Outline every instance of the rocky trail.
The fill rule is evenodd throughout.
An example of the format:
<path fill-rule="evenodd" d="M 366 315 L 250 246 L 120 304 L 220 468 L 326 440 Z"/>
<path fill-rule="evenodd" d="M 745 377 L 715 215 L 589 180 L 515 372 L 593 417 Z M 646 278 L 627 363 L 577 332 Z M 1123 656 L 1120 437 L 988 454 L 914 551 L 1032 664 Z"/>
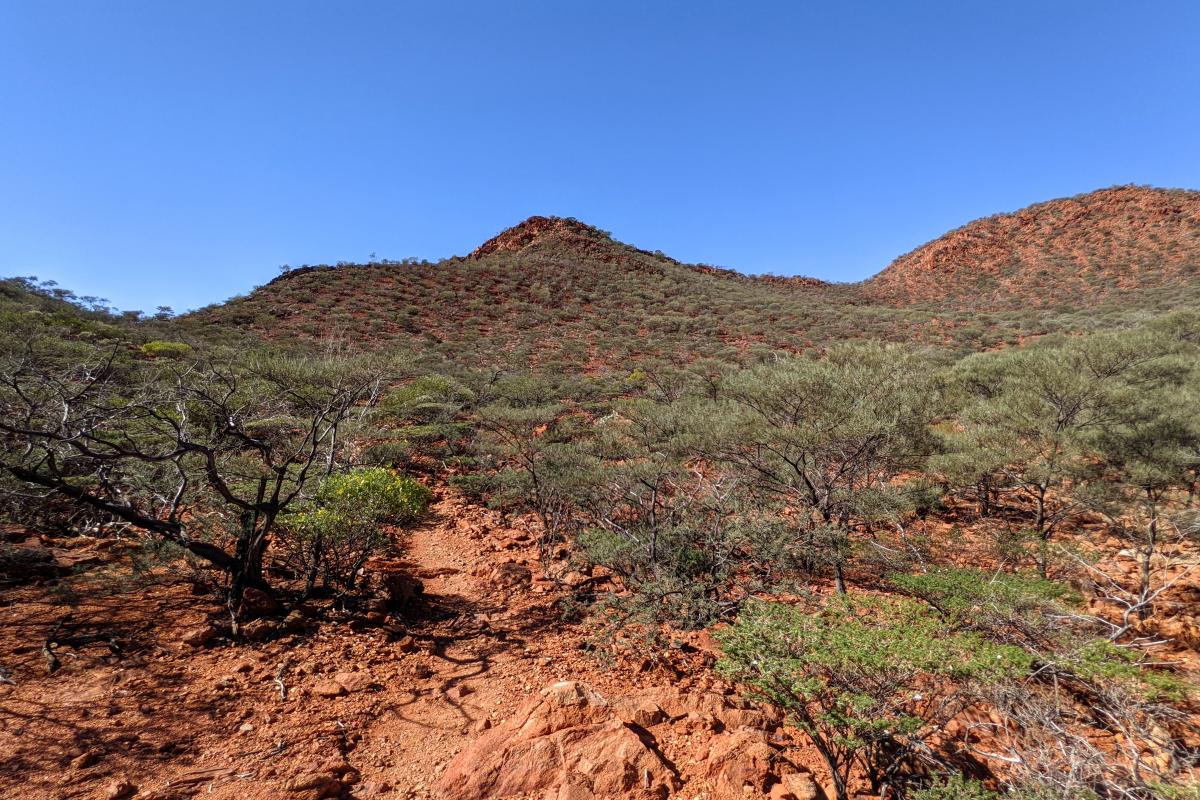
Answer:
<path fill-rule="evenodd" d="M 269 609 L 245 630 L 251 641 L 235 647 L 221 636 L 222 613 L 211 596 L 197 596 L 181 576 L 107 596 L 83 594 L 68 604 L 43 585 L 8 591 L 0 608 L 0 663 L 8 675 L 0 687 L 0 796 L 26 798 L 308 800 L 327 798 L 549 798 L 567 800 L 608 797 L 815 798 L 821 791 L 799 764 L 812 763 L 771 716 L 740 701 L 707 670 L 712 658 L 701 635 L 683 639 L 656 661 L 634 646 L 591 653 L 585 625 L 565 622 L 559 602 L 583 577 L 562 560 L 542 560 L 529 528 L 440 488 L 429 518 L 407 536 L 403 560 L 372 564 L 376 577 L 408 600 L 403 610 L 352 615 L 321 608 L 304 612 Z M 81 538 L 68 553 L 77 560 L 103 544 Z M 48 675 L 47 649 L 59 665 Z"/>

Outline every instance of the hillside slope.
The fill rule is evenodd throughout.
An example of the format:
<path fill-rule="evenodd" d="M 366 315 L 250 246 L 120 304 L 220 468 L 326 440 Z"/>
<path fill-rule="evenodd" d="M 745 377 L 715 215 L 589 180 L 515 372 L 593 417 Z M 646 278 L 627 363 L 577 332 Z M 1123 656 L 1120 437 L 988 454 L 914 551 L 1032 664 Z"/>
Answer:
<path fill-rule="evenodd" d="M 1013 213 L 995 215 L 969 223 L 901 257 L 862 286 L 867 298 L 895 305 L 932 304 L 972 310 L 1010 310 L 1068 305 L 1074 308 L 1092 308 L 1107 302 L 1134 302 L 1136 297 L 1178 291 L 1185 282 L 1190 289 L 1200 282 L 1200 192 L 1129 186 L 1120 186 L 1033 205 Z"/>
<path fill-rule="evenodd" d="M 182 331 L 204 336 L 250 336 L 297 348 L 332 339 L 375 350 L 404 351 L 472 366 L 515 365 L 573 372 L 628 371 L 632 365 L 654 359 L 748 361 L 777 350 L 799 351 L 846 339 L 895 340 L 968 351 L 1022 342 L 1045 334 L 1124 324 L 1200 301 L 1200 192 L 1118 186 L 972 222 L 900 258 L 875 277 L 860 284 L 829 284 L 810 278 L 753 277 L 709 265 L 686 263 L 620 242 L 602 230 L 570 218 L 532 217 L 492 238 L 467 255 L 435 263 L 414 261 L 305 267 L 292 270 L 248 294 L 180 318 Z"/>
<path fill-rule="evenodd" d="M 564 218 L 533 217 L 494 237 L 467 256 L 434 263 L 413 261 L 298 268 L 244 296 L 194 313 L 180 322 L 212 330 L 239 329 L 284 344 L 334 337 L 376 348 L 410 348 L 473 364 L 514 364 L 559 367 L 565 370 L 626 369 L 628 363 L 659 357 L 688 359 L 707 356 L 738 360 L 759 351 L 803 349 L 836 338 L 910 336 L 930 315 L 892 308 L 854 316 L 842 300 L 857 290 L 811 282 L 753 278 L 708 265 L 690 265 L 618 242 L 597 228 Z"/>

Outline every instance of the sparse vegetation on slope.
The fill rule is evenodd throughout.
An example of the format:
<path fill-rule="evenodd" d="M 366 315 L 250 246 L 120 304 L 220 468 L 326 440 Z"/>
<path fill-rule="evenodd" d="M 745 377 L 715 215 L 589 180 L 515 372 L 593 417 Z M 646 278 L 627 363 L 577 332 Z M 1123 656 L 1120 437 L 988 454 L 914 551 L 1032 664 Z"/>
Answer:
<path fill-rule="evenodd" d="M 42 692 L 73 691 L 101 666 L 84 648 L 100 643 L 120 675 L 145 675 L 163 663 L 222 665 L 244 651 L 272 661 L 269 676 L 251 661 L 221 668 L 264 679 L 265 693 L 228 676 L 184 714 L 207 758 L 271 760 L 209 789 L 241 797 L 241 775 L 258 774 L 265 792 L 318 799 L 386 793 L 365 772 L 447 800 L 554 792 L 557 798 L 704 796 L 717 800 L 813 800 L 822 794 L 930 800 L 1138 800 L 1185 795 L 1200 763 L 1195 702 L 1200 594 L 1200 320 L 1192 309 L 1160 314 L 1200 292 L 1190 273 L 1193 194 L 1121 188 L 1037 207 L 948 235 L 955 262 L 927 281 L 905 259 L 865 286 L 751 277 L 636 249 L 575 220 L 535 216 L 460 259 L 296 268 L 245 297 L 180 318 L 114 314 L 101 303 L 22 279 L 0 283 L 1 578 L 16 626 L 0 637 L 0 724 L 11 693 L 25 716 Z M 116 762 L 189 786 L 181 749 L 115 753 L 114 743 L 29 747 L 26 721 L 0 735 L 22 764 L 63 764 L 86 786 Z M 309 738 L 326 709 L 337 756 L 315 765 L 307 747 L 288 755 L 281 732 Z M 217 718 L 277 742 L 238 753 Z M 83 708 L 59 713 L 90 736 L 113 724 Z M 105 616 L 72 611 L 116 594 L 133 599 Z M 154 711 L 140 677 L 119 690 Z M 111 716 L 148 733 L 111 695 Z M 184 599 L 190 615 L 168 614 L 163 598 Z M 171 643 L 158 626 L 193 620 Z M 987 262 L 973 284 L 962 282 L 973 258 Z M 1048 236 L 1054 247 L 1039 262 L 1029 249 Z M 1050 270 L 1059 282 L 1032 282 L 1028 270 Z M 1099 262 L 1081 273 L 1077 254 Z"/>
<path fill-rule="evenodd" d="M 1200 192 L 1131 186 L 1120 186 L 1033 205 L 1012 213 L 996 215 L 967 224 L 899 258 L 863 286 L 867 298 L 897 306 L 917 305 L 980 312 L 1011 311 L 1025 309 L 1090 308 L 1121 303 L 1154 307 L 1159 302 L 1180 303 L 1180 293 L 1194 301 L 1200 274 Z"/>

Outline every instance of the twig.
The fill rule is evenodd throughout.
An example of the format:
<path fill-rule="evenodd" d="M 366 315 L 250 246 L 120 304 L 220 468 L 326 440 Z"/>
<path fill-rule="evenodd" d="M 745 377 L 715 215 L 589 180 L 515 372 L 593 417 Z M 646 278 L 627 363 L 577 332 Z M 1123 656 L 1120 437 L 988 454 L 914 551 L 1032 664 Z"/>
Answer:
<path fill-rule="evenodd" d="M 288 665 L 288 660 L 286 657 L 277 669 L 273 681 L 278 690 L 281 702 L 287 700 L 287 688 L 285 683 L 283 677 Z"/>

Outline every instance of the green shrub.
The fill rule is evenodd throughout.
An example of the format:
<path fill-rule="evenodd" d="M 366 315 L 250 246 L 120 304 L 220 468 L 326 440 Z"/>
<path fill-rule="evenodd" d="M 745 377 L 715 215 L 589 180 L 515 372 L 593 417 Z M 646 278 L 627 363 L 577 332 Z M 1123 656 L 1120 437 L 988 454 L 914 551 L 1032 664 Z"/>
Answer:
<path fill-rule="evenodd" d="M 960 775 L 954 775 L 945 780 L 916 791 L 912 795 L 912 800 L 1000 800 L 1000 795 L 996 792 L 987 789 L 983 784 L 978 781 L 966 778 Z"/>
<path fill-rule="evenodd" d="M 151 341 L 141 345 L 140 350 L 145 356 L 152 358 L 163 358 L 176 359 L 185 357 L 193 353 L 193 348 L 187 343 L 163 341 Z"/>
<path fill-rule="evenodd" d="M 380 528 L 385 522 L 400 525 L 410 524 L 425 512 L 432 497 L 432 491 L 417 481 L 380 467 L 372 467 L 330 476 L 323 481 L 309 506 L 288 518 L 288 544 L 292 561 L 306 576 L 306 594 L 311 593 L 318 578 L 322 578 L 325 584 L 337 586 L 346 591 L 353 591 L 358 572 L 369 557 L 388 542 L 387 533 Z"/>
<path fill-rule="evenodd" d="M 827 763 L 839 800 L 846 800 L 849 775 L 859 769 L 870 781 L 872 794 L 879 794 L 885 785 L 901 789 L 910 776 L 905 774 L 945 723 L 974 701 L 970 686 L 1000 682 L 1027 673 L 1033 659 L 1020 648 L 990 643 L 977 634 L 952 632 L 936 614 L 916 601 L 897 598 L 872 598 L 858 601 L 838 600 L 816 610 L 761 602 L 747 606 L 737 624 L 718 635 L 725 653 L 718 667 L 722 673 L 748 687 L 753 695 L 783 708 L 797 727 L 807 733 Z"/>

